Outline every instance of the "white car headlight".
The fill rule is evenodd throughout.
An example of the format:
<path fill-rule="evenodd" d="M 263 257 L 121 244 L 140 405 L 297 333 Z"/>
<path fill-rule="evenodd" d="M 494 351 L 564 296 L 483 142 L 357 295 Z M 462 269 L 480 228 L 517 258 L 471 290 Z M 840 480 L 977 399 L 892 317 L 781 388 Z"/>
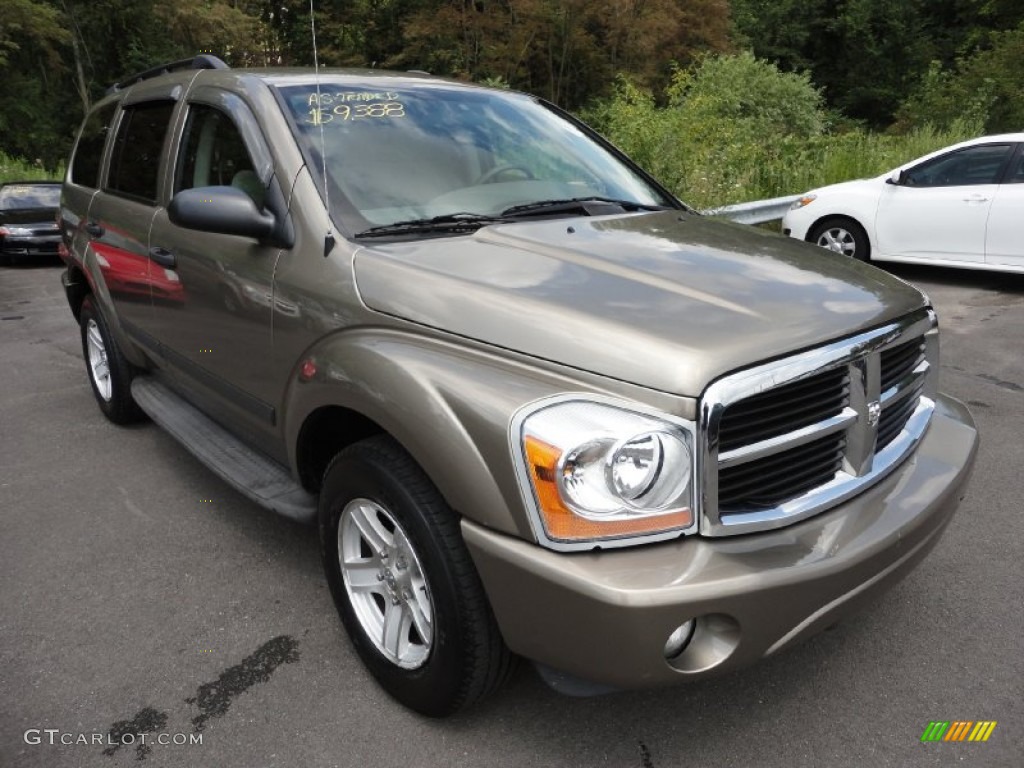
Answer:
<path fill-rule="evenodd" d="M 799 198 L 790 205 L 790 210 L 796 210 L 811 204 L 818 196 L 810 193 Z"/>
<path fill-rule="evenodd" d="M 662 417 L 631 411 L 627 407 L 580 399 L 541 404 L 513 423 L 521 468 L 538 521 L 543 527 L 543 538 L 560 543 L 612 541 L 661 534 L 673 534 L 693 526 L 694 425 L 667 415 Z"/>

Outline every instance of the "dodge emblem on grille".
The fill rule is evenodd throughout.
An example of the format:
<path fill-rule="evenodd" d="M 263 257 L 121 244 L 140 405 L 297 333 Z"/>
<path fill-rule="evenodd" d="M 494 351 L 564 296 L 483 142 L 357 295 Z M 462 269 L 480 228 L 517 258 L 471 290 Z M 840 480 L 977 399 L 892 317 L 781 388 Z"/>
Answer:
<path fill-rule="evenodd" d="M 881 405 L 879 401 L 873 401 L 868 404 L 868 409 L 867 413 L 868 423 L 872 428 L 878 425 L 881 413 Z"/>

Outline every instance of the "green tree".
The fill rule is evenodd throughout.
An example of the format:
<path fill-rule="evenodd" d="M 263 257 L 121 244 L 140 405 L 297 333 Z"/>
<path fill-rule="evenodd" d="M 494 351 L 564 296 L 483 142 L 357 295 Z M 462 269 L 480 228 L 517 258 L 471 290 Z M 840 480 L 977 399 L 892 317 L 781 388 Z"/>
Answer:
<path fill-rule="evenodd" d="M 258 38 L 259 20 L 249 12 L 246 3 L 231 0 L 19 0 L 4 0 L 4 9 L 0 16 L 0 95 L 5 107 L 0 113 L 0 146 L 5 151 L 41 160 L 51 168 L 66 157 L 76 129 L 87 109 L 115 81 L 159 63 L 211 50 L 231 60 L 237 51 L 241 60 Z"/>
<path fill-rule="evenodd" d="M 736 55 L 707 57 L 694 69 L 677 71 L 667 92 L 671 107 L 688 111 L 694 120 L 717 122 L 739 122 L 750 135 L 811 137 L 819 134 L 823 127 L 822 97 L 806 74 L 786 73 L 768 61 L 757 59 L 748 51 Z"/>
<path fill-rule="evenodd" d="M 52 5 L 34 0 L 6 0 L 4 9 L 0 14 L 0 99 L 4 106 L 0 113 L 0 146 L 5 152 L 44 162 L 51 166 L 56 165 L 63 153 L 63 146 L 52 147 L 54 140 L 64 129 L 66 105 L 55 95 L 60 92 L 63 48 L 71 38 L 61 24 L 57 9 Z M 72 101 L 72 112 L 76 112 Z"/>
<path fill-rule="evenodd" d="M 665 84 L 673 63 L 690 64 L 701 51 L 729 49 L 729 8 L 726 0 L 447 0 L 426 4 L 407 17 L 402 27 L 405 43 L 401 51 L 385 63 L 399 67 L 413 67 L 474 80 L 497 78 L 571 108 L 609 92 L 617 72 L 626 71 L 639 82 L 653 87 Z"/>
<path fill-rule="evenodd" d="M 1019 69 L 1024 57 L 1024 21 L 1015 29 L 988 35 L 988 45 L 961 59 L 953 66 L 947 68 L 934 61 L 918 87 L 905 101 L 900 111 L 897 127 L 903 130 L 928 124 L 943 128 L 965 121 L 978 125 L 980 130 L 990 133 L 1021 130 L 1024 125 L 1024 92 L 1021 88 Z"/>
<path fill-rule="evenodd" d="M 733 0 L 738 33 L 749 42 L 755 54 L 776 62 L 786 71 L 810 71 L 815 83 L 822 88 L 829 104 L 850 116 L 880 126 L 887 124 L 909 87 L 923 72 L 934 52 L 926 15 L 922 11 L 929 0 L 908 0 L 896 4 L 888 0 Z"/>
<path fill-rule="evenodd" d="M 677 71 L 665 93 L 666 107 L 658 107 L 653 95 L 624 78 L 618 80 L 614 95 L 587 112 L 585 117 L 647 169 L 690 202 L 702 206 L 722 205 L 778 188 L 796 149 L 814 141 L 822 132 L 824 118 L 821 96 L 805 75 L 787 73 L 747 52 L 736 55 L 709 56 L 689 69 Z"/>
<path fill-rule="evenodd" d="M 786 71 L 808 71 L 832 107 L 876 127 L 887 127 L 907 96 L 928 75 L 932 61 L 937 61 L 941 70 L 951 69 L 956 62 L 990 46 L 991 33 L 1011 29 L 1024 20 L 1024 3 L 1015 0 L 829 0 L 732 0 L 737 39 L 760 56 L 775 62 Z"/>
<path fill-rule="evenodd" d="M 12 58 L 17 59 L 18 55 L 30 56 L 34 53 L 42 56 L 47 65 L 52 65 L 58 61 L 60 47 L 69 40 L 68 32 L 61 25 L 57 9 L 47 3 L 36 0 L 5 0 L 4 7 L 0 15 L 0 71 L 11 65 Z"/>

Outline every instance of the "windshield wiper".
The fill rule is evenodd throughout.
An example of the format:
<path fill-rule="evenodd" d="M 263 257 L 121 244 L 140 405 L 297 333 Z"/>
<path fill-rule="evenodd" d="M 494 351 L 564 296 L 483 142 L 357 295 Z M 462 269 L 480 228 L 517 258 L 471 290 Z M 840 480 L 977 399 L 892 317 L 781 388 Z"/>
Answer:
<path fill-rule="evenodd" d="M 396 222 L 389 224 L 372 227 L 355 234 L 355 238 L 367 238 L 388 236 L 398 234 L 409 234 L 443 232 L 465 232 L 474 231 L 485 225 L 504 221 L 503 217 L 467 212 L 459 212 L 427 218 L 415 219 Z"/>
<path fill-rule="evenodd" d="M 506 209 L 498 215 L 491 215 L 468 212 L 459 212 L 432 217 L 406 220 L 372 227 L 355 234 L 354 238 L 370 238 L 406 234 L 471 232 L 489 224 L 507 222 L 511 219 L 550 214 L 570 213 L 595 214 L 587 208 L 588 204 L 596 206 L 615 206 L 630 212 L 668 210 L 667 206 L 647 204 L 626 200 L 591 196 L 574 198 L 545 200 L 516 205 Z"/>
<path fill-rule="evenodd" d="M 656 211 L 669 210 L 668 206 L 641 203 L 634 201 L 594 196 L 546 200 L 512 206 L 502 211 L 501 216 L 516 217 L 575 212 L 581 212 L 588 215 L 593 215 L 587 210 L 586 205 L 591 203 L 599 205 L 615 205 L 629 212 L 642 211 Z"/>

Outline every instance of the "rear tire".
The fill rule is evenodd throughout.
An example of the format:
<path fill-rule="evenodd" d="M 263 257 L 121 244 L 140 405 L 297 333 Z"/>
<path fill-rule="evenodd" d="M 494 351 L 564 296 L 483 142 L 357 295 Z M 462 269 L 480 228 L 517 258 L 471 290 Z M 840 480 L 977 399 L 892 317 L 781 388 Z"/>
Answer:
<path fill-rule="evenodd" d="M 376 436 L 352 445 L 339 453 L 327 468 L 320 496 L 319 523 L 323 562 L 330 589 L 342 621 L 360 658 L 382 687 L 403 705 L 431 717 L 445 717 L 486 697 L 506 681 L 513 660 L 501 636 L 478 575 L 461 536 L 458 518 L 416 462 L 389 436 Z"/>
<path fill-rule="evenodd" d="M 812 229 L 808 237 L 808 241 L 834 252 L 843 255 L 865 262 L 870 261 L 870 242 L 864 228 L 854 220 L 844 217 L 831 217 L 824 220 Z"/>
<path fill-rule="evenodd" d="M 109 420 L 117 424 L 126 424 L 143 420 L 145 415 L 131 396 L 132 367 L 124 357 L 110 333 L 105 319 L 95 304 L 92 296 L 87 296 L 83 299 L 79 315 L 83 352 L 90 383 L 100 409 Z"/>

